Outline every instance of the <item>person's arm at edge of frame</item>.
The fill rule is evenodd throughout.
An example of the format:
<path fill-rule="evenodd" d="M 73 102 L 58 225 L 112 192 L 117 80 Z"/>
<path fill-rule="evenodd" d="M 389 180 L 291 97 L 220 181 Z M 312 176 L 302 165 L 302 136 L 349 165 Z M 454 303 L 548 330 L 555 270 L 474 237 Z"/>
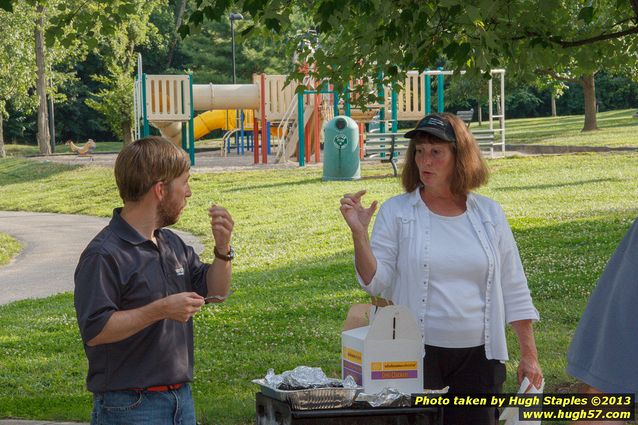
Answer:
<path fill-rule="evenodd" d="M 214 205 L 209 208 L 208 212 L 211 219 L 211 229 L 216 248 L 218 252 L 224 255 L 230 252 L 232 232 L 234 227 L 234 222 L 231 216 L 227 210 L 220 206 Z M 208 269 L 206 276 L 208 295 L 214 295 L 227 296 L 231 285 L 232 267 L 231 261 L 226 261 L 215 257 L 213 262 Z M 223 300 L 210 299 L 209 302 L 217 303 L 225 301 Z"/>
<path fill-rule="evenodd" d="M 374 201 L 369 208 L 364 208 L 361 202 L 361 198 L 366 192 L 364 189 L 354 194 L 346 194 L 341 200 L 340 210 L 346 222 L 351 229 L 354 247 L 355 259 L 355 266 L 359 274 L 366 285 L 369 285 L 376 273 L 377 269 L 377 261 L 372 251 L 368 232 L 368 228 L 372 217 L 377 207 L 377 201 Z"/>

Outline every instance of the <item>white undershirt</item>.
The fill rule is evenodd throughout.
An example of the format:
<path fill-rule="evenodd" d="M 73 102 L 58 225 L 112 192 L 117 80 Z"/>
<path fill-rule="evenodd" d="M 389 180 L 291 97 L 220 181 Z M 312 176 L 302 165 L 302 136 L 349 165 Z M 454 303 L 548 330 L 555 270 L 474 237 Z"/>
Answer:
<path fill-rule="evenodd" d="M 486 282 L 488 273 L 488 258 L 476 234 L 466 213 L 453 217 L 440 216 L 429 211 L 431 222 L 430 283 L 430 292 L 425 314 L 425 344 L 449 348 L 462 348 L 478 346 L 485 343 L 485 335 L 484 331 Z"/>

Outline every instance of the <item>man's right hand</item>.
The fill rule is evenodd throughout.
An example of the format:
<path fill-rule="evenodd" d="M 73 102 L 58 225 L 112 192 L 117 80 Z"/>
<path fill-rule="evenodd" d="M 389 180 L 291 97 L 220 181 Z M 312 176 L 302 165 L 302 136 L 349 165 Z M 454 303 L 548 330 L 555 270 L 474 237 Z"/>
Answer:
<path fill-rule="evenodd" d="M 353 234 L 367 234 L 369 224 L 373 215 L 376 210 L 378 202 L 374 200 L 369 208 L 364 208 L 361 202 L 361 199 L 366 192 L 366 190 L 362 190 L 354 194 L 345 194 L 343 198 L 340 201 L 340 211 Z"/>
<path fill-rule="evenodd" d="M 196 293 L 192 292 L 183 292 L 168 296 L 162 300 L 162 311 L 164 318 L 170 319 L 180 322 L 186 322 L 198 312 L 200 311 L 205 302 L 203 297 Z"/>

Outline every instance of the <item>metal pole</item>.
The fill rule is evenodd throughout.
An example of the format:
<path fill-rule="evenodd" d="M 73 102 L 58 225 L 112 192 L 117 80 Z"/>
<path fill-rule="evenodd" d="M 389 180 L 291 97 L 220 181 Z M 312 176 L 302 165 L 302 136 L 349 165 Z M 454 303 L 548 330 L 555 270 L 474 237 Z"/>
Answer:
<path fill-rule="evenodd" d="M 242 15 L 238 13 L 230 13 L 229 17 L 231 25 L 232 63 L 233 80 L 232 81 L 233 85 L 236 84 L 236 60 L 234 26 L 234 20 L 242 20 L 244 19 Z M 239 145 L 239 133 L 235 132 L 234 136 L 238 154 L 239 154 L 240 150 Z M 238 125 L 240 120 L 239 111 L 235 108 L 235 129 Z M 243 153 L 243 134 L 242 132 L 242 155 Z"/>
<path fill-rule="evenodd" d="M 50 137 L 51 153 L 55 153 L 56 140 L 55 133 L 54 105 L 53 97 L 51 94 L 48 96 L 49 104 L 49 129 Z M 49 66 L 49 76 L 50 74 L 49 82 L 49 86 L 53 92 L 53 86 L 52 75 L 53 75 L 51 66 Z"/>
<path fill-rule="evenodd" d="M 51 153 L 55 153 L 56 140 L 55 129 L 54 106 L 52 95 L 49 95 L 49 117 L 50 135 Z"/>
<path fill-rule="evenodd" d="M 231 27 L 232 51 L 232 62 L 233 80 L 233 84 L 236 84 L 236 75 L 235 54 L 235 47 L 234 26 L 234 20 L 232 15 L 230 19 Z"/>
<path fill-rule="evenodd" d="M 236 71 L 235 52 L 235 48 L 234 25 L 234 19 L 231 13 L 230 21 L 231 25 L 232 53 L 232 83 L 236 85 Z M 238 135 L 235 131 L 234 137 L 237 149 L 237 153 L 239 154 L 239 146 Z M 235 108 L 235 128 L 237 128 L 238 121 L 238 112 Z"/>

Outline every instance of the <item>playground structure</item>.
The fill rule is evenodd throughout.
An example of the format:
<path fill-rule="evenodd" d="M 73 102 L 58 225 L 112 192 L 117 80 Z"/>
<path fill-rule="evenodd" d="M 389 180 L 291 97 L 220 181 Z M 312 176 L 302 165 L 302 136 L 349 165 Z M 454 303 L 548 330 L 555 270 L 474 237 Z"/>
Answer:
<path fill-rule="evenodd" d="M 194 141 L 218 128 L 229 131 L 224 138 L 223 154 L 227 153 L 230 142 L 230 135 L 236 135 L 237 153 L 244 153 L 244 137 L 252 138 L 252 147 L 255 165 L 260 162 L 260 149 L 262 162 L 267 164 L 270 147 L 270 137 L 272 133 L 279 134 L 280 129 L 270 123 L 277 124 L 282 120 L 287 106 L 296 98 L 294 93 L 298 85 L 293 83 L 286 86 L 286 75 L 253 75 L 253 84 L 193 84 L 191 75 L 147 75 L 142 72 L 141 56 L 138 60 L 138 74 L 135 84 L 134 96 L 135 120 L 135 137 L 140 138 L 150 134 L 150 126 L 157 128 L 163 135 L 189 152 L 191 163 L 195 164 Z M 286 131 L 286 141 L 294 136 L 292 132 Z M 309 106 L 308 121 L 313 115 L 313 107 Z M 205 111 L 196 117 L 195 111 Z"/>
<path fill-rule="evenodd" d="M 254 74 L 252 84 L 193 84 L 191 75 L 143 75 L 140 56 L 134 95 L 135 119 L 135 134 L 137 138 L 149 135 L 151 125 L 157 128 L 163 135 L 189 152 L 191 163 L 195 165 L 194 142 L 215 129 L 225 129 L 221 154 L 226 155 L 230 150 L 231 139 L 234 135 L 238 155 L 243 154 L 245 147 L 253 152 L 255 164 L 267 163 L 271 147 L 271 135 L 275 136 L 277 143 L 276 161 L 287 161 L 295 155 L 301 167 L 314 156 L 315 162 L 321 162 L 320 145 L 323 123 L 339 114 L 347 115 L 358 121 L 361 130 L 360 151 L 363 157 L 366 138 L 365 126 L 374 127 L 381 133 L 385 133 L 387 125 L 396 134 L 399 120 L 415 121 L 432 112 L 432 78 L 436 78 L 437 113 L 444 111 L 444 77 L 454 72 L 445 70 L 409 71 L 400 92 L 394 92 L 388 87 L 377 88 L 384 101 L 375 105 L 369 105 L 366 111 L 351 107 L 349 90 L 342 94 L 336 93 L 328 83 L 320 85 L 306 77 L 303 82 L 286 84 L 287 75 Z M 488 80 L 488 130 L 471 130 L 476 133 L 482 132 L 490 137 L 490 152 L 498 145 L 504 153 L 505 146 L 504 93 L 504 70 L 491 70 L 492 79 Z M 499 94 L 494 96 L 492 80 L 500 78 Z M 195 111 L 201 111 L 201 115 L 195 116 Z M 305 88 L 298 90 L 300 83 Z"/>

